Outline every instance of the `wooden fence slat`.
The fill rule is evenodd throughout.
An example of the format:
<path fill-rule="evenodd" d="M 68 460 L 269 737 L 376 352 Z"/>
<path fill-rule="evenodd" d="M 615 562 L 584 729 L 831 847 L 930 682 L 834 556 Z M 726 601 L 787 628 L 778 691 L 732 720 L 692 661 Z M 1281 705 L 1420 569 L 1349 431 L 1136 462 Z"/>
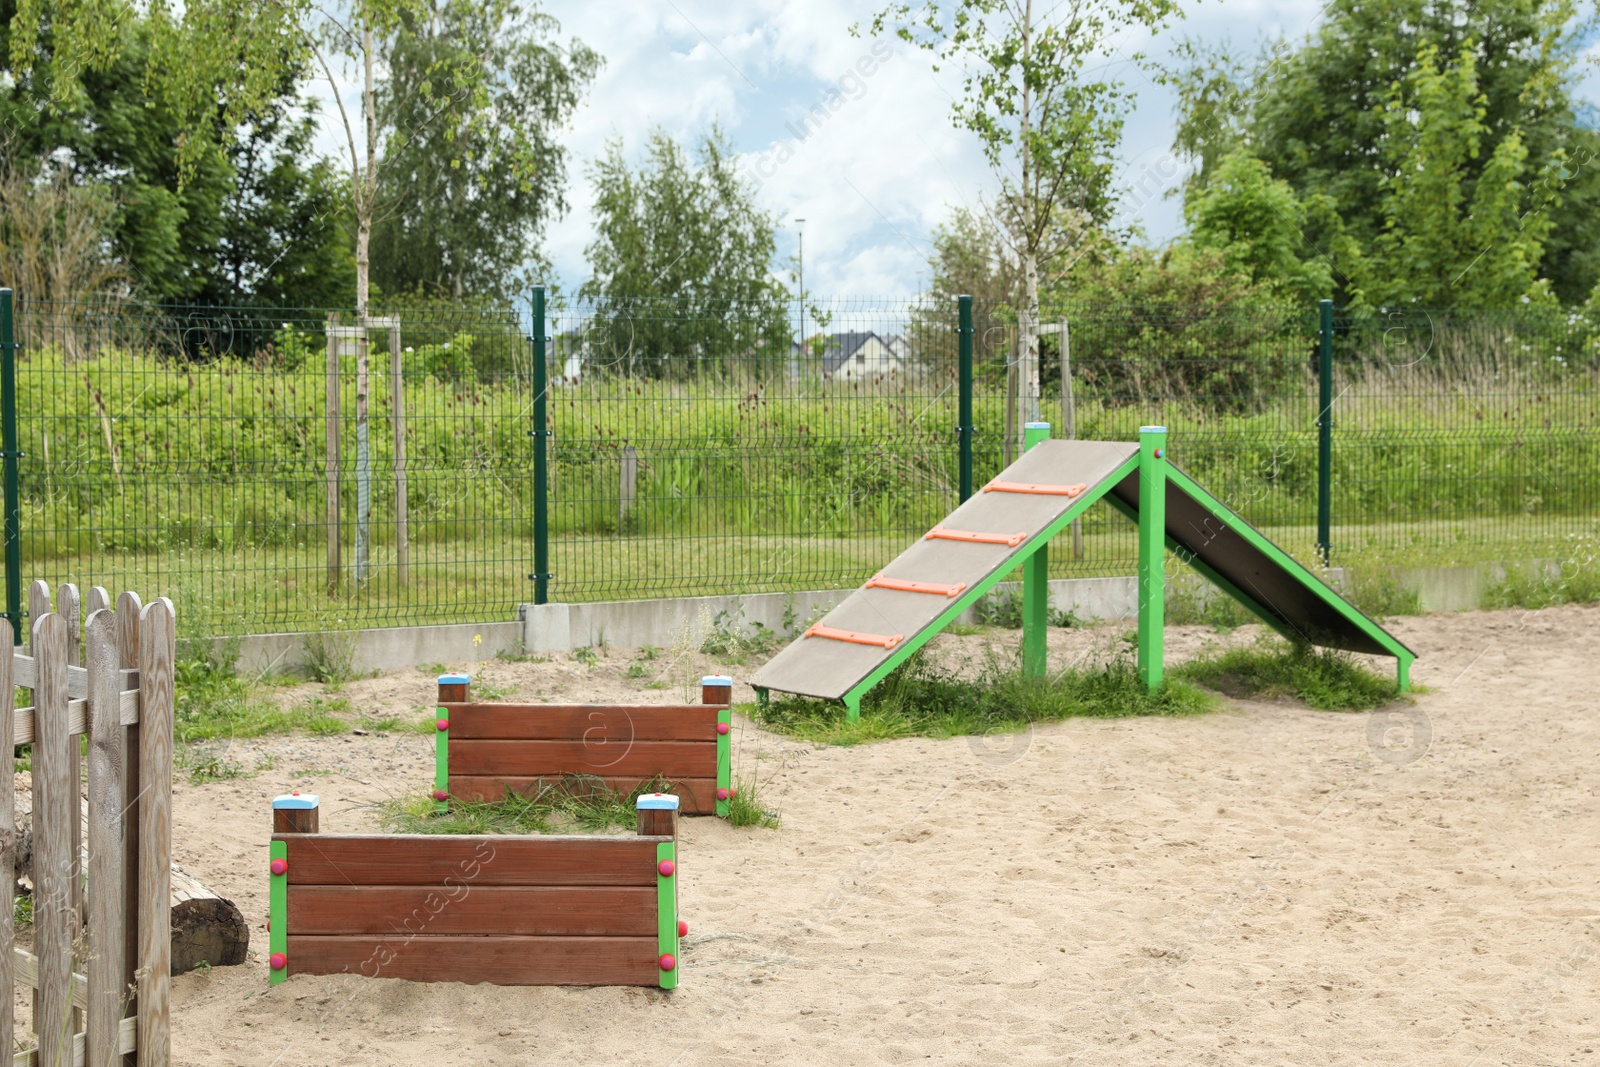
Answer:
<path fill-rule="evenodd" d="M 130 1054 L 134 1052 L 136 1037 L 135 1019 L 125 1018 L 118 1026 L 119 1053 Z M 47 1064 L 41 1066 L 37 1048 L 16 1052 L 13 1057 L 13 1067 L 63 1067 L 65 1065 Z M 86 1059 L 84 1035 L 78 1034 L 73 1036 L 73 1046 L 71 1063 L 72 1067 L 91 1067 Z M 92 1067 L 104 1067 L 100 1063 Z"/>
<path fill-rule="evenodd" d="M 88 999 L 86 1053 L 91 1063 L 112 1063 L 116 1053 L 118 1026 L 123 1017 L 124 931 L 124 834 L 122 799 L 125 791 L 123 750 L 124 734 L 118 707 L 118 678 L 117 621 L 113 612 L 101 608 L 89 617 L 86 629 L 88 667 L 90 672 L 90 734 L 88 767 L 89 817 L 89 881 L 93 891 L 88 898 Z"/>
<path fill-rule="evenodd" d="M 67 689 L 66 672 L 68 624 L 60 614 L 47 613 L 33 623 L 33 647 L 39 670 L 35 693 L 37 737 L 33 744 L 33 778 L 35 863 L 34 925 L 40 972 L 35 1023 L 41 1050 L 49 1063 L 70 1057 L 72 1013 L 70 991 L 76 923 L 74 871 L 77 864 L 76 827 L 68 822 L 75 810 L 67 794 L 77 795 L 78 782 L 71 777 L 75 740 L 67 729 Z"/>
<path fill-rule="evenodd" d="M 145 607 L 140 622 L 139 645 L 141 688 L 141 800 L 139 832 L 141 850 L 138 867 L 140 928 L 138 983 L 138 1067 L 166 1067 L 170 1053 L 169 1007 L 171 951 L 170 932 L 171 793 L 173 764 L 175 621 L 171 602 L 163 596 Z"/>
<path fill-rule="evenodd" d="M 39 983 L 38 957 L 22 948 L 14 948 L 12 954 L 12 962 L 17 983 L 37 990 Z M 70 998 L 73 1005 L 80 1008 L 86 1008 L 88 1004 L 87 979 L 85 975 L 74 972 L 71 978 Z"/>
<path fill-rule="evenodd" d="M 14 654 L 14 685 L 31 688 L 36 686 L 36 667 L 32 656 L 25 654 Z M 86 668 L 69 664 L 67 671 L 69 698 L 83 699 L 87 693 L 88 677 Z M 121 690 L 137 689 L 139 682 L 137 669 L 128 669 L 121 672 Z"/>
<path fill-rule="evenodd" d="M 75 785 L 69 795 L 72 860 L 72 906 L 80 927 L 85 916 L 85 888 L 82 855 L 83 838 L 82 831 L 83 807 L 82 798 L 83 764 L 81 745 L 74 740 L 70 747 L 70 779 Z M 81 602 L 77 585 L 64 582 L 57 591 L 56 610 L 67 623 L 67 663 L 70 676 L 72 667 L 83 668 Z M 75 1006 L 70 1009 L 69 1033 L 77 1033 L 83 1029 L 83 1013 Z M 70 694 L 71 684 L 69 676 L 68 689 Z"/>
<path fill-rule="evenodd" d="M 14 734 L 13 629 L 9 620 L 0 619 L 0 870 L 7 879 L 14 868 L 16 842 L 14 782 L 13 738 Z M 15 935 L 12 907 L 0 906 L 0 990 L 9 993 L 15 988 L 16 970 L 13 955 Z M 15 1048 L 14 1015 L 13 1010 L 0 1010 L 0 1051 Z"/>
<path fill-rule="evenodd" d="M 33 624 L 51 611 L 51 594 L 49 585 L 40 579 L 30 583 L 28 594 L 29 626 L 27 634 L 29 655 L 36 655 L 33 642 Z M 26 681 L 18 681 L 18 685 L 31 685 Z"/>
<path fill-rule="evenodd" d="M 135 726 L 139 720 L 139 690 L 131 690 L 115 693 L 113 705 L 122 726 Z M 35 709 L 31 707 L 16 708 L 12 714 L 14 744 L 20 745 L 32 743 L 34 737 Z M 88 734 L 88 699 L 73 699 L 68 701 L 67 708 L 68 731 L 75 735 Z"/>
<path fill-rule="evenodd" d="M 140 850 L 141 732 L 140 725 L 126 725 L 123 811 L 126 830 L 123 869 L 126 875 L 123 913 L 125 918 L 124 935 L 125 955 L 124 990 L 136 990 L 139 955 L 139 890 Z M 116 602 L 119 666 L 123 671 L 134 670 L 139 666 L 139 630 L 142 613 L 141 599 L 135 592 L 121 593 Z M 137 1015 L 138 999 L 135 993 L 128 996 L 125 1014 L 131 1018 Z"/>
<path fill-rule="evenodd" d="M 608 936 L 654 937 L 657 932 L 657 890 L 653 887 L 601 887 L 595 886 L 527 887 L 480 886 L 453 888 L 439 886 L 389 887 L 300 885 L 288 893 L 287 932 L 291 935 L 324 934 L 431 935 Z"/>
<path fill-rule="evenodd" d="M 274 839 L 287 841 L 288 880 L 291 886 L 303 884 L 388 886 L 420 885 L 547 885 L 655 886 L 655 838 L 577 835 L 541 837 L 445 835 L 315 835 L 274 835 Z"/>

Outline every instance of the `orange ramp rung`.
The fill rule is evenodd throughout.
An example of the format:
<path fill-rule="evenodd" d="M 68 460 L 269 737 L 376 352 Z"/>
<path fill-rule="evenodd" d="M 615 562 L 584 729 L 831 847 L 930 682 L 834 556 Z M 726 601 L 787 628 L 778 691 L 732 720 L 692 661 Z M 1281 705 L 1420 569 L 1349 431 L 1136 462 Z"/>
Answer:
<path fill-rule="evenodd" d="M 1058 485 L 1012 482 L 996 480 L 985 485 L 983 491 L 988 492 L 994 491 L 1024 494 L 1047 495 L 1061 495 L 1069 497 L 1075 497 L 1085 492 L 1088 486 L 1084 483 L 1069 485 Z"/>
<path fill-rule="evenodd" d="M 880 575 L 875 576 L 865 583 L 864 588 L 880 588 L 917 593 L 940 595 L 952 598 L 959 595 L 966 587 L 966 583 L 947 584 L 887 578 Z"/>
<path fill-rule="evenodd" d="M 962 531 L 948 529 L 942 526 L 936 526 L 925 535 L 925 539 L 941 539 L 965 542 L 1005 545 L 1014 548 L 1027 538 L 1026 531 L 1013 534 Z"/>
<path fill-rule="evenodd" d="M 843 642 L 876 646 L 891 650 L 904 640 L 903 634 L 883 635 L 864 633 L 834 628 L 815 623 L 806 630 L 804 636 L 809 637 L 819 637 Z"/>

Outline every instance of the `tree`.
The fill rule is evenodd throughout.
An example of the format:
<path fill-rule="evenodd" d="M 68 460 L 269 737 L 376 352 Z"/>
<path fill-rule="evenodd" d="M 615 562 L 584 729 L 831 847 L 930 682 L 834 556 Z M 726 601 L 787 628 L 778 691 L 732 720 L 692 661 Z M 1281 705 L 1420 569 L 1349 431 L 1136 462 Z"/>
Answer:
<path fill-rule="evenodd" d="M 1099 5 L 1073 0 L 1037 12 L 1034 0 L 931 0 L 917 8 L 902 2 L 880 10 L 870 25 L 874 35 L 891 29 L 901 39 L 963 70 L 963 92 L 951 107 L 957 126 L 975 132 L 1000 185 L 991 210 L 1020 263 L 1023 290 L 1019 307 L 1018 375 L 1023 421 L 1038 420 L 1040 390 L 1037 346 L 1041 265 L 1071 248 L 1075 238 L 1096 231 L 1110 213 L 1112 153 L 1120 136 L 1127 95 L 1119 83 L 1087 80 L 1082 77 L 1112 34 L 1126 30 L 1158 31 L 1179 11 L 1175 0 L 1113 0 Z"/>
<path fill-rule="evenodd" d="M 1202 185 L 1210 164 L 1236 142 L 1244 143 L 1309 206 L 1315 194 L 1325 194 L 1336 210 L 1309 217 L 1305 236 L 1312 247 L 1327 251 L 1335 236 L 1330 228 L 1336 218 L 1354 245 L 1369 252 L 1388 225 L 1390 138 L 1403 133 L 1388 115 L 1395 86 L 1408 83 L 1425 48 L 1432 47 L 1441 64 L 1455 66 L 1470 43 L 1482 111 L 1477 154 L 1467 156 L 1455 170 L 1468 201 L 1502 140 L 1514 134 L 1526 156 L 1520 211 L 1548 214 L 1552 238 L 1539 257 L 1539 270 L 1565 302 L 1581 301 L 1592 288 L 1600 265 L 1592 251 L 1600 244 L 1600 166 L 1593 165 L 1600 140 L 1576 124 L 1573 104 L 1574 66 L 1595 16 L 1578 17 L 1573 0 L 1332 0 L 1314 35 L 1297 44 L 1280 41 L 1264 52 L 1251 72 L 1218 53 L 1201 57 L 1180 81 L 1180 135 L 1174 147 L 1200 164 L 1197 175 Z M 1346 298 L 1352 295 L 1354 274 L 1346 270 L 1334 275 Z"/>
<path fill-rule="evenodd" d="M 592 276 L 579 290 L 580 299 L 597 302 L 589 358 L 626 374 L 687 376 L 697 370 L 727 370 L 740 363 L 763 375 L 783 366 L 788 358 L 787 292 L 771 275 L 775 244 L 775 219 L 756 205 L 754 187 L 742 176 L 723 134 L 714 127 L 701 141 L 693 161 L 681 144 L 659 129 L 650 134 L 644 162 L 636 170 L 630 169 L 621 139 L 609 142 L 604 155 L 588 168 L 595 193 L 596 239 L 586 250 Z"/>
<path fill-rule="evenodd" d="M 532 279 L 515 276 L 526 268 L 536 277 L 549 269 L 535 249 L 547 220 L 565 211 L 566 152 L 554 135 L 565 125 L 602 62 L 598 54 L 576 39 L 564 48 L 552 43 L 560 26 L 551 17 L 536 10 L 494 21 L 475 5 L 444 4 L 428 19 L 408 23 L 381 45 L 384 75 L 376 93 L 380 127 L 391 136 L 377 194 L 383 207 L 373 225 L 374 278 L 388 293 L 413 292 L 426 288 L 459 298 L 468 293 L 506 297 Z M 503 88 L 490 96 L 489 107 L 498 114 L 482 125 L 434 121 L 439 101 L 465 89 L 460 71 L 465 67 L 474 79 L 498 82 Z M 520 129 L 527 142 L 515 144 L 506 133 Z M 531 169 L 518 163 L 525 156 L 533 160 Z"/>
<path fill-rule="evenodd" d="M 1249 279 L 1268 298 L 1309 304 L 1332 294 L 1332 272 L 1329 263 L 1303 240 L 1308 213 L 1287 183 L 1273 178 L 1266 164 L 1242 148 L 1236 148 L 1214 165 L 1214 173 L 1201 191 L 1185 200 L 1185 213 L 1194 247 L 1217 251 L 1226 270 Z"/>

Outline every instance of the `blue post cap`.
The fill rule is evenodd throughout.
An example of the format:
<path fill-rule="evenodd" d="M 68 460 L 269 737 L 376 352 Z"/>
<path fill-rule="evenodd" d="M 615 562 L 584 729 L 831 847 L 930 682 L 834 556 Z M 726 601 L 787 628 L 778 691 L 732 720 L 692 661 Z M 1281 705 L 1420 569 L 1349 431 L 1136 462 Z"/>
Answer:
<path fill-rule="evenodd" d="M 281 795 L 273 799 L 272 806 L 273 810 L 308 810 L 320 808 L 320 797 L 315 794 L 292 794 L 290 795 Z"/>
<path fill-rule="evenodd" d="M 1045 421 L 1031 421 L 1024 424 L 1024 428 L 1028 430 L 1040 430 L 1049 431 L 1051 424 Z"/>
<path fill-rule="evenodd" d="M 701 686 L 731 686 L 734 680 L 729 676 L 703 676 Z"/>
<path fill-rule="evenodd" d="M 681 802 L 676 795 L 656 793 L 643 794 L 636 799 L 636 810 L 663 810 L 678 811 Z"/>
<path fill-rule="evenodd" d="M 437 684 L 442 685 L 465 685 L 470 684 L 470 676 L 462 673 L 447 673 L 438 675 Z"/>
<path fill-rule="evenodd" d="M 1156 425 L 1148 425 L 1146 426 L 1141 426 L 1139 431 L 1141 434 L 1152 433 L 1166 433 L 1168 429 L 1164 426 Z"/>

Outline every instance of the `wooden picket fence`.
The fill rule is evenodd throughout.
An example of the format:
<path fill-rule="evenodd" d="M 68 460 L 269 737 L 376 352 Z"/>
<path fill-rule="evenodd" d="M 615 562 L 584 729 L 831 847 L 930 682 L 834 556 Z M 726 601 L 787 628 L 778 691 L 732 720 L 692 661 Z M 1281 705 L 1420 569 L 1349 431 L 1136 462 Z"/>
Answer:
<path fill-rule="evenodd" d="M 49 586 L 37 581 L 29 591 L 30 654 L 0 655 L 0 754 L 10 755 L 13 746 L 32 746 L 33 953 L 17 948 L 12 907 L 0 907 L 0 990 L 13 991 L 18 980 L 32 987 L 35 1048 L 13 1054 L 15 1067 L 165 1067 L 169 1060 L 171 786 L 173 761 L 175 623 L 172 605 L 165 597 L 146 605 L 131 591 L 113 603 L 104 588 L 93 587 L 83 605 L 74 585 L 61 586 L 52 611 Z M 0 769 L 0 874 L 9 880 L 17 845 L 14 760 L 3 758 Z M 0 1049 L 17 1049 L 14 1011 L 0 1007 Z M 78 735 L 87 735 L 87 851 L 83 851 L 83 758 Z M 32 690 L 32 707 L 15 707 L 15 686 Z M 12 643 L 12 624 L 0 618 L 0 639 Z"/>

